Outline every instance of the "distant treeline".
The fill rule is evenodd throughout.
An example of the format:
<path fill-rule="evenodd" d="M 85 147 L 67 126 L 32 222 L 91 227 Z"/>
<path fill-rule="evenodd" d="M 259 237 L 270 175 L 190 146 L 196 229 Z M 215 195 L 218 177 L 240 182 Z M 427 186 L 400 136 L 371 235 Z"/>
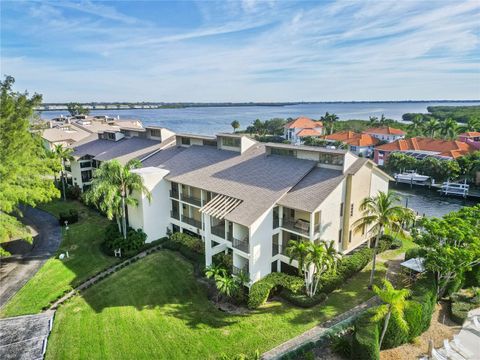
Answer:
<path fill-rule="evenodd" d="M 458 122 L 466 123 L 470 120 L 475 119 L 480 119 L 480 106 L 431 106 L 427 107 L 428 114 L 420 113 L 407 113 L 401 116 L 404 121 L 412 121 L 416 118 L 420 117 L 424 120 L 428 120 L 430 116 L 441 121 L 445 120 L 450 118 Z"/>

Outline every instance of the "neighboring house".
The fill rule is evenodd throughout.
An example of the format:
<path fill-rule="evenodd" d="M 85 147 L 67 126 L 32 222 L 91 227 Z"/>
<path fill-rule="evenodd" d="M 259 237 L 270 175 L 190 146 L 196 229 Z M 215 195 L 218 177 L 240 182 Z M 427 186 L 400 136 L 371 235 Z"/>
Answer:
<path fill-rule="evenodd" d="M 351 131 L 343 131 L 322 137 L 329 142 L 341 142 L 347 145 L 349 150 L 357 155 L 366 157 L 370 157 L 373 153 L 374 146 L 378 144 L 381 140 L 378 139 L 369 134 L 360 133 L 356 133 Z"/>
<path fill-rule="evenodd" d="M 447 160 L 456 158 L 467 154 L 476 150 L 474 147 L 465 142 L 453 140 L 443 140 L 431 138 L 415 137 L 414 138 L 402 139 L 383 145 L 377 146 L 374 151 L 374 162 L 379 165 L 384 165 L 389 155 L 393 152 L 401 152 L 415 157 L 421 159 L 430 156 Z"/>
<path fill-rule="evenodd" d="M 368 130 L 363 131 L 364 134 L 368 134 L 380 140 L 388 142 L 392 142 L 401 139 L 405 138 L 406 133 L 402 130 L 394 128 L 387 126 L 383 126 L 385 127 L 379 127 L 367 129 Z"/>
<path fill-rule="evenodd" d="M 46 149 L 53 150 L 54 146 L 60 144 L 64 146 L 70 146 L 89 137 L 92 134 L 97 134 L 104 131 L 123 131 L 124 133 L 131 132 L 143 132 L 145 131 L 141 122 L 137 120 L 121 120 L 105 116 L 96 116 L 78 115 L 73 117 L 63 117 L 51 119 L 47 123 L 49 127 L 43 130 L 41 135 Z"/>
<path fill-rule="evenodd" d="M 306 137 L 321 137 L 324 133 L 323 123 L 320 121 L 315 121 L 309 118 L 305 117 L 300 117 L 287 123 L 284 127 L 284 135 L 285 139 L 289 140 L 293 144 L 300 144 L 304 141 L 302 139 Z"/>
<path fill-rule="evenodd" d="M 295 271 L 296 261 L 291 264 L 286 252 L 288 241 L 333 241 L 337 250 L 347 253 L 367 242 L 369 237 L 366 230 L 354 231 L 354 222 L 362 216 L 359 206 L 364 198 L 377 195 L 379 191 L 387 191 L 390 177 L 383 172 L 370 160 L 358 157 L 347 151 L 297 145 L 270 143 L 258 143 L 242 135 L 222 134 L 212 137 L 183 134 L 177 134 L 176 145 L 157 152 L 143 161 L 144 168 L 133 170 L 141 175 L 152 196 L 151 202 L 147 200 L 144 194 L 134 193 L 139 202 L 137 207 L 128 206 L 128 218 L 130 226 L 143 229 L 149 242 L 165 236 L 171 231 L 180 231 L 199 238 L 204 242 L 207 266 L 211 264 L 213 255 L 220 253 L 232 254 L 233 272 L 246 271 L 253 283 L 271 272 L 282 271 L 286 272 Z"/>
<path fill-rule="evenodd" d="M 480 132 L 466 132 L 464 133 L 463 133 L 458 136 L 458 140 L 467 143 L 475 148 L 475 149 L 480 150 Z"/>
<path fill-rule="evenodd" d="M 132 136 L 126 136 L 123 132 L 114 130 L 108 130 L 94 134 L 72 146 L 74 150 L 72 154 L 74 158 L 66 167 L 67 171 L 68 181 L 71 185 L 77 185 L 84 191 L 90 186 L 93 176 L 93 172 L 99 167 L 102 162 L 115 159 L 124 164 L 133 159 L 144 160 L 159 150 L 164 149 L 175 144 L 174 133 L 166 129 L 157 127 L 145 127 L 140 135 Z"/>

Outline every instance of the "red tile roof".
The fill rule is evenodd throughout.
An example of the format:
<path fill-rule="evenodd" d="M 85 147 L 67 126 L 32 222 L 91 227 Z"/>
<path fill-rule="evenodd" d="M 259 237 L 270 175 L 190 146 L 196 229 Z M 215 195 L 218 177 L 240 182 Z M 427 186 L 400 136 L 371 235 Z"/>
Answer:
<path fill-rule="evenodd" d="M 476 131 L 472 131 L 474 132 L 467 132 L 460 134 L 459 135 L 459 136 L 468 137 L 475 137 L 480 136 L 480 132 Z"/>
<path fill-rule="evenodd" d="M 400 139 L 393 142 L 375 147 L 379 150 L 390 151 L 427 151 L 436 152 L 442 156 L 448 156 L 454 158 L 465 155 L 470 152 L 476 151 L 474 147 L 464 142 L 453 140 L 443 140 L 430 138 L 414 137 L 415 138 L 404 139 Z"/>
<path fill-rule="evenodd" d="M 315 121 L 309 118 L 305 117 L 298 117 L 298 118 L 289 122 L 285 125 L 285 128 L 293 128 L 312 129 L 318 127 L 322 127 L 323 123 L 320 121 Z"/>
<path fill-rule="evenodd" d="M 364 133 L 371 134 L 377 134 L 396 135 L 405 135 L 405 132 L 402 130 L 394 128 L 387 126 L 383 127 L 371 128 L 364 131 Z"/>
<path fill-rule="evenodd" d="M 354 146 L 373 146 L 379 143 L 380 140 L 368 134 L 363 134 L 357 133 L 350 131 L 342 131 L 344 132 L 339 132 L 323 137 L 328 140 L 340 141 L 348 144 Z"/>
<path fill-rule="evenodd" d="M 317 137 L 322 135 L 321 133 L 313 129 L 303 128 L 305 129 L 303 129 L 297 133 L 297 136 L 302 137 L 312 136 L 313 137 Z"/>

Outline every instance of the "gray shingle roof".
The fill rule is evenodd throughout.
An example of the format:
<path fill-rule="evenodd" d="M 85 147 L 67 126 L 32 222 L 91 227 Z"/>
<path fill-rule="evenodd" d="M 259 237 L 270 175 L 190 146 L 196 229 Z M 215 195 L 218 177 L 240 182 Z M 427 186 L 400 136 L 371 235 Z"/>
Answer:
<path fill-rule="evenodd" d="M 312 161 L 274 155 L 266 156 L 265 146 L 259 144 L 242 153 L 221 150 L 207 146 L 192 146 L 183 150 L 159 166 L 170 171 L 166 178 L 172 181 L 227 195 L 244 201 L 237 207 L 224 218 L 243 225 L 249 226 L 271 207 L 315 166 L 316 162 Z"/>
<path fill-rule="evenodd" d="M 73 155 L 79 157 L 90 155 L 94 157 L 94 159 L 101 161 L 108 161 L 114 159 L 116 159 L 122 163 L 125 163 L 132 159 L 140 159 L 145 157 L 164 146 L 165 144 L 159 141 L 136 137 L 125 138 L 115 142 L 110 140 L 98 139 L 75 146 Z"/>
<path fill-rule="evenodd" d="M 290 190 L 278 203 L 280 205 L 300 210 L 311 212 L 315 211 L 327 197 L 342 181 L 345 177 L 342 171 L 318 167 L 314 169 Z"/>

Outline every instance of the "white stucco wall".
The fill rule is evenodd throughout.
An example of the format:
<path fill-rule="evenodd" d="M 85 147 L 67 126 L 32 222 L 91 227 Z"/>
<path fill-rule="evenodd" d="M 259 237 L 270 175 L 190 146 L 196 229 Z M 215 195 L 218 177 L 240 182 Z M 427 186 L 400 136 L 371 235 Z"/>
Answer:
<path fill-rule="evenodd" d="M 135 193 L 132 195 L 137 198 L 139 202 L 138 207 L 128 206 L 129 225 L 135 229 L 141 228 L 147 235 L 147 242 L 151 242 L 160 238 L 166 236 L 167 228 L 170 223 L 170 201 L 169 197 L 170 183 L 163 178 L 170 172 L 166 170 L 152 167 L 137 169 L 131 171 L 137 173 L 143 178 L 145 186 L 151 193 L 151 202 L 146 198 L 145 194 Z"/>
<path fill-rule="evenodd" d="M 385 192 L 389 191 L 388 190 L 389 186 L 388 176 L 384 175 L 379 172 L 372 169 L 372 173 L 370 189 L 370 196 L 376 196 L 380 191 Z"/>
<path fill-rule="evenodd" d="M 250 259 L 249 268 L 251 281 L 254 282 L 259 280 L 271 272 L 272 249 L 273 219 L 273 208 L 271 208 L 255 221 L 250 227 Z"/>
<path fill-rule="evenodd" d="M 347 152 L 345 155 L 344 159 L 344 163 L 343 167 L 344 171 L 348 169 L 358 158 L 356 155 L 351 152 Z"/>
<path fill-rule="evenodd" d="M 344 179 L 328 196 L 316 211 L 321 211 L 320 220 L 320 239 L 328 241 L 334 240 L 336 245 L 336 250 L 342 250 L 339 246 L 339 231 L 343 226 L 343 217 L 340 217 L 340 204 L 344 202 L 346 181 Z"/>

